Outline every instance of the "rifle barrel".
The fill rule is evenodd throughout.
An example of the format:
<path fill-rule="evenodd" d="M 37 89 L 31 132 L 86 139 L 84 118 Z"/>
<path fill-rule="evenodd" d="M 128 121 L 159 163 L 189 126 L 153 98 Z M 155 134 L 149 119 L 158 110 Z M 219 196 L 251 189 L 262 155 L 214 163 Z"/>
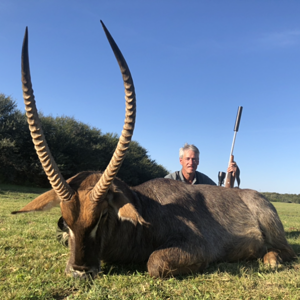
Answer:
<path fill-rule="evenodd" d="M 234 135 L 232 144 L 231 149 L 228 166 L 232 163 L 233 159 L 233 153 L 235 142 L 237 131 L 238 131 L 243 107 L 239 105 L 237 115 L 234 128 Z M 225 187 L 229 188 L 230 187 L 232 188 L 234 184 L 235 177 L 230 173 L 226 172 L 225 183 Z"/>
<path fill-rule="evenodd" d="M 244 107 L 240 106 L 238 108 L 237 117 L 236 115 L 236 120 L 234 128 L 234 135 L 231 149 L 230 156 L 234 155 L 233 154 L 234 145 L 235 145 L 236 134 L 238 131 L 241 117 L 243 108 Z"/>

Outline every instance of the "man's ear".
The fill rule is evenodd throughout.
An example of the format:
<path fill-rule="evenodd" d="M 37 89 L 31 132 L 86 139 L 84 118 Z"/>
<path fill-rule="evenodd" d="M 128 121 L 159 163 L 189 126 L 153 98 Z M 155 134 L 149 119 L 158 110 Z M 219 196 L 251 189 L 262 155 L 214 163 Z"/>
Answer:
<path fill-rule="evenodd" d="M 115 210 L 118 216 L 121 220 L 125 220 L 129 221 L 135 225 L 136 227 L 137 223 L 138 223 L 145 226 L 149 226 L 149 223 L 144 220 L 142 216 L 141 216 L 133 205 L 125 195 L 120 191 L 116 189 L 115 191 L 109 191 L 108 195 L 109 203 Z"/>
<path fill-rule="evenodd" d="M 44 211 L 49 210 L 54 207 L 59 206 L 60 202 L 59 198 L 53 189 L 51 190 L 46 192 L 39 196 L 29 203 L 19 211 L 13 211 L 12 214 L 23 213 L 31 212 L 36 211 Z"/>
<path fill-rule="evenodd" d="M 179 157 L 179 161 L 182 166 L 183 164 L 183 158 Z"/>

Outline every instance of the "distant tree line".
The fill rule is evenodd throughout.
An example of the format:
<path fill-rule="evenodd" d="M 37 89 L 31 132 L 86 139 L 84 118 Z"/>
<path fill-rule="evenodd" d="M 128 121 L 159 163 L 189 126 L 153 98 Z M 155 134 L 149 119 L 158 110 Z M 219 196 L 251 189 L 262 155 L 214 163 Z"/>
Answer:
<path fill-rule="evenodd" d="M 277 193 L 263 192 L 265 193 L 261 193 L 270 201 L 275 202 L 295 203 L 300 203 L 300 194 L 281 194 Z"/>
<path fill-rule="evenodd" d="M 40 117 L 47 142 L 54 158 L 62 174 L 66 179 L 81 171 L 92 170 L 104 170 L 109 162 L 117 144 L 118 138 L 116 134 L 102 134 L 100 129 L 88 127 L 89 126 L 70 117 L 57 117 L 45 116 L 40 114 Z M 33 184 L 44 187 L 50 185 L 39 161 L 32 142 L 25 114 L 21 112 L 17 109 L 15 101 L 1 93 L 0 96 L 0 181 L 9 183 L 24 184 Z M 131 186 L 137 185 L 151 179 L 165 176 L 168 172 L 163 166 L 156 163 L 155 160 L 151 160 L 146 150 L 136 142 L 132 141 L 121 168 L 117 176 Z"/>

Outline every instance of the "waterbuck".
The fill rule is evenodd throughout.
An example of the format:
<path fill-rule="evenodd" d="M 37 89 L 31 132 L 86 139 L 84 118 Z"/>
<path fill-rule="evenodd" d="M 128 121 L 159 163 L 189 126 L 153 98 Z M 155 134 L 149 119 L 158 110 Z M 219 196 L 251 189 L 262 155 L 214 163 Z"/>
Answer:
<path fill-rule="evenodd" d="M 70 255 L 65 272 L 79 278 L 94 277 L 100 270 L 100 262 L 146 262 L 150 276 L 161 277 L 200 271 L 213 261 L 225 261 L 232 262 L 241 260 L 263 258 L 264 263 L 275 266 L 282 262 L 292 260 L 296 255 L 286 239 L 283 226 L 275 209 L 262 195 L 255 191 L 247 189 L 230 189 L 222 187 L 205 185 L 190 185 L 170 179 L 155 179 L 134 187 L 130 187 L 116 177 L 132 137 L 135 121 L 136 108 L 134 87 L 131 75 L 123 56 L 103 23 L 102 24 L 106 35 L 120 67 L 125 87 L 126 111 L 125 124 L 117 146 L 109 165 L 103 173 L 90 171 L 82 172 L 65 181 L 60 172 L 49 150 L 36 109 L 30 75 L 28 52 L 28 34 L 26 29 L 22 52 L 22 74 L 23 92 L 29 126 L 36 152 L 52 186 L 51 190 L 39 196 L 16 213 L 47 210 L 60 205 L 62 216 L 68 227 Z"/>

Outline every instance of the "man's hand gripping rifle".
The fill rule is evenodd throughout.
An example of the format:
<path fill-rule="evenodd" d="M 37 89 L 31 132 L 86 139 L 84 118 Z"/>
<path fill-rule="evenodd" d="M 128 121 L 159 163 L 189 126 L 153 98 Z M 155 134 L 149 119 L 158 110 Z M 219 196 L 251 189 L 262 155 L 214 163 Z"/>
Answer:
<path fill-rule="evenodd" d="M 224 179 L 225 176 L 225 182 L 224 186 L 228 188 L 233 188 L 235 179 L 237 179 L 238 185 L 240 184 L 239 174 L 240 172 L 238 166 L 237 169 L 236 173 L 227 171 L 227 173 L 221 172 L 219 172 L 219 185 L 220 187 L 223 183 Z M 241 120 L 242 111 L 243 107 L 241 105 L 238 109 L 236 120 L 234 128 L 234 135 L 231 149 L 229 161 L 228 166 L 228 170 L 234 161 L 233 151 L 236 137 L 236 134 L 239 128 L 240 118 Z"/>

